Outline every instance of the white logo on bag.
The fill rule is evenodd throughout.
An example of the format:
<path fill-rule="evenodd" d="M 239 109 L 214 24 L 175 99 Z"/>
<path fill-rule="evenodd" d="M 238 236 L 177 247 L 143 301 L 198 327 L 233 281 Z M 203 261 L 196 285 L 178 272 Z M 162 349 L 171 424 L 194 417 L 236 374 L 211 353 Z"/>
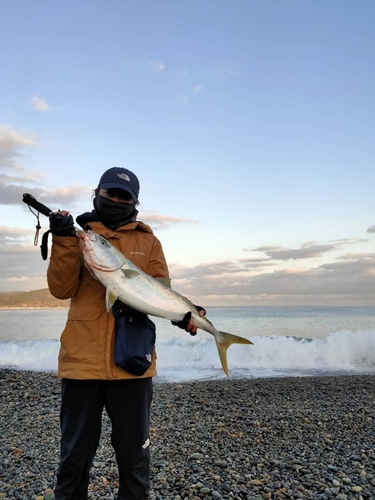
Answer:
<path fill-rule="evenodd" d="M 117 174 L 118 177 L 129 182 L 130 182 L 130 179 L 128 175 L 124 173 L 119 173 L 121 174 Z"/>
<path fill-rule="evenodd" d="M 146 354 L 146 357 L 147 361 L 151 363 L 152 359 L 152 355 L 150 354 Z"/>
<path fill-rule="evenodd" d="M 145 449 L 149 446 L 150 442 L 149 438 L 147 438 L 147 439 L 143 445 L 142 446 L 143 449 Z"/>

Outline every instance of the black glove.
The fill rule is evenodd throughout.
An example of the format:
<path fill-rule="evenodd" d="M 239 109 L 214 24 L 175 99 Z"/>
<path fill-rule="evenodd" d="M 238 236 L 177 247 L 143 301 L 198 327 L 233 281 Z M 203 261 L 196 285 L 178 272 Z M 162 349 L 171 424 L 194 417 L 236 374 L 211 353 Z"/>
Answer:
<path fill-rule="evenodd" d="M 192 315 L 193 314 L 189 311 L 184 317 L 181 321 L 177 322 L 172 321 L 172 323 L 173 325 L 185 330 L 186 331 L 187 331 L 193 336 L 197 335 L 196 334 L 196 332 L 194 333 L 188 331 L 190 330 L 187 330 L 187 327 Z M 205 313 L 206 315 L 206 311 L 203 307 L 195 305 L 195 306 L 198 311 L 199 312 L 203 310 Z"/>
<path fill-rule="evenodd" d="M 75 229 L 73 223 L 73 217 L 70 215 L 64 215 L 61 213 L 54 213 L 49 217 L 50 225 L 50 230 L 53 235 L 60 236 L 75 236 Z"/>

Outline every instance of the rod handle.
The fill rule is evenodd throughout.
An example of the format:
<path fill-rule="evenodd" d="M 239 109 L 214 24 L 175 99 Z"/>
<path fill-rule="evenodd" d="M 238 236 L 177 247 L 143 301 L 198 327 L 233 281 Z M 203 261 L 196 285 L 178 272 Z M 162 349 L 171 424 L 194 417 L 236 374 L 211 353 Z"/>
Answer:
<path fill-rule="evenodd" d="M 42 214 L 48 217 L 52 214 L 52 210 L 46 206 L 39 202 L 31 195 L 27 193 L 25 193 L 24 195 L 23 193 L 23 197 L 22 201 L 36 210 Z"/>

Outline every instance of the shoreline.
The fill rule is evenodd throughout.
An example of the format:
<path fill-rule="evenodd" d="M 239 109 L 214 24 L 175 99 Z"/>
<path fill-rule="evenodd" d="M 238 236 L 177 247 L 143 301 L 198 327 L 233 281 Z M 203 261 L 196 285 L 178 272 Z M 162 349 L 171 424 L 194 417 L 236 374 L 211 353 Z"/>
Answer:
<path fill-rule="evenodd" d="M 275 308 L 306 309 L 310 308 L 331 309 L 346 309 L 350 308 L 355 309 L 373 309 L 375 306 L 372 304 L 334 304 L 330 305 L 320 304 L 270 304 L 256 305 L 258 304 L 242 305 L 212 305 L 207 305 L 207 309 L 214 308 L 229 309 L 244 308 L 242 309 L 251 308 Z M 71 304 L 67 303 L 67 305 L 45 306 L 1 306 L 0 304 L 0 309 L 69 309 L 70 305 Z M 65 299 L 68 303 L 69 299 Z M 6 292 L 0 292 L 0 293 L 8 293 Z"/>
<path fill-rule="evenodd" d="M 312 498 L 371 499 L 375 490 L 375 375 L 341 375 L 328 377 L 294 377 L 259 379 L 232 379 L 175 383 L 155 382 L 150 433 L 151 449 L 151 499 L 162 500 L 170 498 L 247 500 Z M 51 495 L 58 463 L 60 382 L 53 373 L 0 369 L 0 461 L 5 465 L 0 492 L 2 498 L 12 498 Z M 104 413 L 102 437 L 91 470 L 89 498 L 104 499 L 115 495 L 118 486 L 116 462 L 110 442 L 110 421 Z"/>
<path fill-rule="evenodd" d="M 0 306 L 0 310 L 35 310 L 49 310 L 53 309 L 54 310 L 69 309 L 69 306 L 50 307 L 46 306 L 39 306 L 41 307 L 35 306 L 26 307 L 16 306 L 12 307 Z"/>

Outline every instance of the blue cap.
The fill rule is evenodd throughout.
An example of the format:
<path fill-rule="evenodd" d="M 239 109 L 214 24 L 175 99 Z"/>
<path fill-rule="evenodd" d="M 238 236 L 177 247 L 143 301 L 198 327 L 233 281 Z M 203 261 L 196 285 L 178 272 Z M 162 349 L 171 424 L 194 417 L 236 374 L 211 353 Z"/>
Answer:
<path fill-rule="evenodd" d="M 106 189 L 116 188 L 119 189 L 123 189 L 130 193 L 134 200 L 137 200 L 138 198 L 140 187 L 139 181 L 135 174 L 129 170 L 122 167 L 113 167 L 104 172 L 99 182 L 99 188 Z"/>

